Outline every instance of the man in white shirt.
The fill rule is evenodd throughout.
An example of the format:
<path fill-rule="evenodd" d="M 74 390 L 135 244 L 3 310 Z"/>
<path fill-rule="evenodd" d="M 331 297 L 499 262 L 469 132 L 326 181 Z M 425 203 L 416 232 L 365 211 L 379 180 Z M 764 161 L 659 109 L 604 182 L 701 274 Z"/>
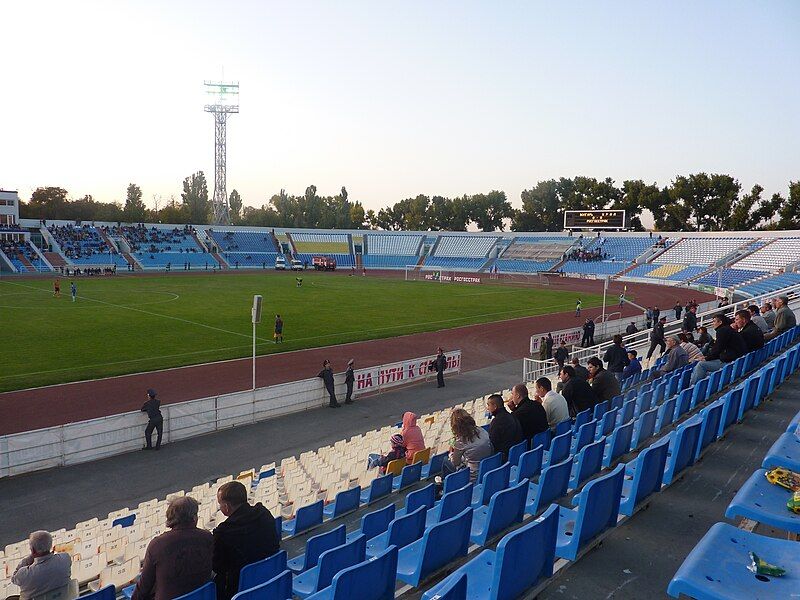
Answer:
<path fill-rule="evenodd" d="M 550 429 L 555 429 L 557 425 L 563 421 L 570 419 L 568 406 L 565 398 L 560 394 L 552 390 L 552 385 L 549 378 L 543 377 L 536 380 L 535 385 L 535 393 L 534 400 L 540 402 L 545 410 Z"/>
<path fill-rule="evenodd" d="M 20 600 L 26 600 L 69 585 L 71 577 L 71 557 L 66 553 L 54 553 L 52 536 L 46 531 L 34 531 L 29 538 L 31 554 L 20 562 L 12 576 L 11 581 L 20 588 Z"/>

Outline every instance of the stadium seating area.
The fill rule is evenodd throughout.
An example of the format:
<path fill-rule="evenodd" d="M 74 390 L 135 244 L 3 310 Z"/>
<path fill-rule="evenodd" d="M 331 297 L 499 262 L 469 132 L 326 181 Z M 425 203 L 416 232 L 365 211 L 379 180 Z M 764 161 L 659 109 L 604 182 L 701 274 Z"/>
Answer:
<path fill-rule="evenodd" d="M 547 261 L 541 261 L 517 259 L 513 259 L 499 258 L 495 262 L 498 272 L 507 273 L 530 273 L 545 272 L 550 270 L 556 265 L 558 261 L 551 260 Z"/>
<path fill-rule="evenodd" d="M 42 261 L 37 253 L 29 243 L 22 241 L 0 240 L 0 250 L 16 268 L 19 272 L 42 271 L 50 271 L 49 266 Z M 21 254 L 23 258 L 19 258 Z"/>
<path fill-rule="evenodd" d="M 422 269 L 446 269 L 472 271 L 478 271 L 487 262 L 487 258 L 450 257 L 442 256 L 428 256 L 423 265 Z"/>
<path fill-rule="evenodd" d="M 733 268 L 726 268 L 721 270 L 712 272 L 704 276 L 694 280 L 694 283 L 718 286 L 719 287 L 737 287 L 746 282 L 764 276 L 765 272 L 747 269 Z"/>
<path fill-rule="evenodd" d="M 153 226 L 149 227 L 141 224 L 135 226 L 126 226 L 112 229 L 113 234 L 122 236 L 131 249 L 131 253 L 139 264 L 145 269 L 162 269 L 181 270 L 189 268 L 194 269 L 212 269 L 218 264 L 214 259 L 199 243 L 195 236 L 194 229 L 187 225 L 182 228 L 164 229 Z M 123 260 L 123 264 L 128 264 Z"/>
<path fill-rule="evenodd" d="M 207 229 L 206 234 L 222 252 L 233 252 L 250 254 L 261 253 L 268 253 L 277 254 L 278 250 L 272 237 L 269 233 L 252 231 L 224 230 Z"/>
<path fill-rule="evenodd" d="M 800 284 L 800 273 L 786 273 L 754 281 L 738 288 L 737 292 L 749 296 L 755 296 L 763 294 L 767 294 L 789 286 Z"/>
<path fill-rule="evenodd" d="M 785 238 L 772 241 L 734 264 L 734 268 L 748 269 L 764 271 L 774 271 L 782 269 L 795 262 L 800 262 L 800 238 Z"/>
<path fill-rule="evenodd" d="M 735 251 L 739 248 L 751 244 L 754 239 L 725 237 L 713 238 L 690 238 L 686 237 L 674 244 L 652 261 L 661 265 L 666 263 L 688 265 L 710 265 Z"/>
<path fill-rule="evenodd" d="M 633 261 L 647 250 L 653 247 L 654 240 L 646 237 L 602 237 L 600 238 L 595 238 L 596 242 L 590 247 L 595 247 L 599 244 L 601 249 L 606 255 L 608 260 L 627 262 Z"/>
<path fill-rule="evenodd" d="M 487 257 L 489 252 L 495 245 L 499 238 L 490 236 L 479 236 L 461 235 L 457 236 L 449 235 L 441 235 L 433 253 L 434 257 L 473 258 L 483 258 Z"/>
<path fill-rule="evenodd" d="M 424 235 L 410 234 L 391 234 L 369 233 L 364 236 L 365 242 L 364 253 L 362 257 L 363 265 L 368 268 L 391 269 L 402 269 L 408 266 L 416 265 L 419 260 L 418 254 L 424 239 Z"/>
<path fill-rule="evenodd" d="M 602 275 L 615 275 L 625 268 L 624 264 L 618 262 L 604 261 L 598 261 L 588 262 L 569 260 L 558 268 L 565 273 L 589 274 Z"/>
<path fill-rule="evenodd" d="M 337 255 L 337 263 L 338 261 L 338 256 L 351 254 L 351 248 L 349 235 L 341 233 L 317 233 L 299 232 L 290 234 L 297 254 L 308 254 Z"/>
<path fill-rule="evenodd" d="M 47 228 L 50 234 L 60 247 L 61 252 L 69 263 L 76 265 L 102 265 L 113 264 L 119 266 L 127 266 L 127 261 L 107 244 L 96 227 L 87 225 L 77 226 L 68 224 L 66 225 L 52 225 Z"/>

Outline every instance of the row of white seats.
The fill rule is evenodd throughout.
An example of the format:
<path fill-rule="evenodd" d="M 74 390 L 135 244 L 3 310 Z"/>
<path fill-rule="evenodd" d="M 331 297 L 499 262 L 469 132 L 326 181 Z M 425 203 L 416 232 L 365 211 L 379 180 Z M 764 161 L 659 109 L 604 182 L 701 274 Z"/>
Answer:
<path fill-rule="evenodd" d="M 298 242 L 311 242 L 334 243 L 348 243 L 348 238 L 347 234 L 321 233 L 299 233 L 291 233 L 292 239 Z"/>
<path fill-rule="evenodd" d="M 445 235 L 440 237 L 434 256 L 441 257 L 485 257 L 498 241 L 499 237 L 481 236 L 451 236 Z"/>
<path fill-rule="evenodd" d="M 367 233 L 367 237 L 366 252 L 369 254 L 391 256 L 404 256 L 415 255 L 423 238 L 423 235 L 412 235 L 400 234 L 396 235 Z"/>
<path fill-rule="evenodd" d="M 743 238 L 732 238 L 722 237 L 720 238 L 685 238 L 672 246 L 652 261 L 656 264 L 670 263 L 694 265 L 709 265 L 729 254 L 746 243 L 755 240 Z"/>
<path fill-rule="evenodd" d="M 784 239 L 778 239 L 771 243 L 766 245 L 732 265 L 733 268 L 771 271 L 784 268 L 791 263 L 800 261 L 800 238 L 786 238 Z"/>

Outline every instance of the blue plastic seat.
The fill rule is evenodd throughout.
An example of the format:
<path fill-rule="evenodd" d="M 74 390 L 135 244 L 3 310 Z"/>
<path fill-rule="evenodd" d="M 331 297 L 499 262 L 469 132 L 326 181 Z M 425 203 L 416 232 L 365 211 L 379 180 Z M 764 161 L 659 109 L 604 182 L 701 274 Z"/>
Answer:
<path fill-rule="evenodd" d="M 682 594 L 698 600 L 709 600 L 739 598 L 759 599 L 772 598 L 788 598 L 798 595 L 798 579 L 797 574 L 800 570 L 800 559 L 797 552 L 797 542 L 768 537 L 745 531 L 725 523 L 715 523 L 692 550 L 671 580 L 667 591 L 670 596 L 677 598 Z M 786 569 L 788 574 L 783 577 L 757 576 L 746 568 L 751 563 L 750 552 Z"/>
<path fill-rule="evenodd" d="M 597 420 L 593 420 L 581 426 L 573 440 L 570 447 L 570 454 L 576 454 L 586 445 L 594 441 L 597 427 Z"/>
<path fill-rule="evenodd" d="M 640 416 L 651 409 L 652 390 L 643 390 L 636 396 L 636 408 L 635 412 L 636 418 Z"/>
<path fill-rule="evenodd" d="M 208 583 L 207 583 L 193 591 L 173 599 L 175 600 L 216 600 L 216 587 L 213 581 Z"/>
<path fill-rule="evenodd" d="M 717 439 L 718 431 L 723 409 L 723 403 L 718 400 L 705 408 L 699 413 L 702 420 L 702 424 L 695 453 L 695 461 L 699 459 L 703 451 L 706 447 Z"/>
<path fill-rule="evenodd" d="M 535 435 L 531 440 L 531 447 L 534 448 L 541 445 L 545 451 L 549 450 L 550 446 L 553 436 L 551 431 L 552 430 L 548 429 Z M 558 435 L 561 435 L 568 432 L 563 432 Z"/>
<path fill-rule="evenodd" d="M 720 369 L 711 373 L 708 379 L 709 379 L 707 391 L 708 396 L 711 396 L 716 393 L 719 387 L 721 377 L 722 373 Z"/>
<path fill-rule="evenodd" d="M 414 511 L 420 506 L 424 506 L 428 509 L 432 509 L 435 504 L 436 488 L 435 484 L 432 483 L 427 486 L 409 493 L 406 498 L 404 507 L 397 511 L 396 516 L 402 516 Z"/>
<path fill-rule="evenodd" d="M 544 468 L 537 484 L 531 483 L 527 494 L 525 512 L 534 516 L 552 502 L 566 494 L 570 478 L 573 461 L 572 456 L 561 463 L 555 464 Z"/>
<path fill-rule="evenodd" d="M 577 455 L 575 459 L 568 488 L 573 490 L 578 488 L 582 483 L 595 474 L 599 472 L 602 467 L 603 453 L 605 446 L 606 438 L 601 439 L 585 446 Z"/>
<path fill-rule="evenodd" d="M 296 574 L 307 570 L 317 565 L 319 557 L 323 552 L 346 543 L 346 526 L 343 524 L 327 532 L 310 537 L 306 542 L 305 552 L 291 559 L 286 562 L 286 567 Z"/>
<path fill-rule="evenodd" d="M 765 476 L 767 469 L 757 469 L 741 487 L 729 505 L 724 516 L 729 519 L 746 518 L 795 534 L 800 533 L 800 515 L 787 510 L 787 502 L 791 495 L 790 491 L 768 482 Z"/>
<path fill-rule="evenodd" d="M 508 462 L 513 466 L 517 465 L 522 454 L 528 450 L 528 440 L 524 440 L 510 448 L 508 454 Z"/>
<path fill-rule="evenodd" d="M 441 583 L 427 591 L 422 597 L 422 600 L 466 600 L 467 584 L 467 577 L 464 573 L 456 577 L 449 577 L 445 580 L 447 584 Z"/>
<path fill-rule="evenodd" d="M 579 431 L 580 427 L 592 420 L 593 411 L 594 410 L 590 408 L 580 412 L 576 415 L 574 423 L 572 428 L 573 432 Z"/>
<path fill-rule="evenodd" d="M 469 545 L 470 524 L 472 517 L 472 508 L 467 508 L 454 517 L 440 522 L 425 532 L 422 538 L 400 549 L 398 557 L 397 574 L 398 579 L 414 587 L 442 567 L 460 557 L 466 556 Z"/>
<path fill-rule="evenodd" d="M 557 424 L 553 432 L 555 436 L 572 431 L 572 423 L 571 419 L 565 419 Z"/>
<path fill-rule="evenodd" d="M 742 389 L 738 388 L 727 392 L 720 400 L 723 404 L 723 408 L 718 431 L 718 438 L 723 436 L 728 427 L 737 421 L 742 393 Z"/>
<path fill-rule="evenodd" d="M 475 483 L 478 484 L 482 483 L 487 473 L 502 466 L 504 462 L 501 453 L 497 453 L 485 458 L 480 461 L 477 476 Z"/>
<path fill-rule="evenodd" d="M 789 433 L 796 433 L 800 427 L 800 411 L 799 413 L 792 419 L 787 427 L 786 432 Z"/>
<path fill-rule="evenodd" d="M 634 450 L 638 448 L 648 439 L 654 435 L 658 408 L 654 408 L 641 414 L 636 420 L 634 426 L 634 430 L 630 449 Z"/>
<path fill-rule="evenodd" d="M 616 526 L 624 475 L 624 465 L 618 465 L 612 472 L 588 483 L 580 493 L 581 496 L 577 510 L 559 506 L 559 520 L 555 554 L 560 558 L 575 560 L 580 550 L 585 544 L 608 528 Z"/>
<path fill-rule="evenodd" d="M 422 467 L 421 478 L 426 479 L 441 474 L 444 461 L 448 458 L 449 453 L 447 451 L 431 456 L 429 462 Z"/>
<path fill-rule="evenodd" d="M 600 420 L 609 409 L 609 403 L 606 401 L 602 401 L 597 404 L 593 407 L 592 414 L 592 420 Z"/>
<path fill-rule="evenodd" d="M 476 509 L 472 518 L 472 523 L 469 535 L 470 539 L 475 543 L 482 546 L 498 534 L 523 519 L 528 490 L 528 484 L 526 480 L 511 487 L 497 492 L 492 496 L 488 506 L 482 506 Z"/>
<path fill-rule="evenodd" d="M 482 505 L 488 505 L 493 494 L 508 487 L 510 479 L 510 474 L 511 468 L 509 463 L 505 463 L 500 467 L 486 473 L 482 484 L 476 484 L 473 490 L 473 494 L 471 502 L 473 508 L 477 508 Z"/>
<path fill-rule="evenodd" d="M 595 441 L 603 437 L 610 435 L 616 426 L 616 420 L 619 409 L 612 409 L 605 413 L 600 420 L 597 429 L 595 436 Z"/>
<path fill-rule="evenodd" d="M 624 403 L 617 416 L 617 425 L 620 425 L 624 423 L 627 423 L 633 419 L 635 411 L 636 405 L 635 400 L 629 400 Z"/>
<path fill-rule="evenodd" d="M 342 570 L 334 576 L 330 586 L 308 597 L 308 600 L 353 600 L 354 590 L 358 590 L 358 600 L 394 600 L 398 553 L 397 548 L 393 546 L 373 558 Z"/>
<path fill-rule="evenodd" d="M 360 485 L 338 493 L 332 503 L 324 507 L 323 512 L 324 517 L 334 519 L 344 514 L 358 509 L 360 505 L 361 489 Z"/>
<path fill-rule="evenodd" d="M 473 485 L 469 483 L 460 489 L 445 493 L 439 501 L 427 512 L 426 519 L 426 527 L 430 527 L 439 522 L 453 517 L 471 505 L 473 489 Z"/>
<path fill-rule="evenodd" d="M 283 522 L 282 528 L 284 533 L 288 535 L 295 535 L 322 523 L 323 519 L 323 514 L 324 502 L 320 500 L 309 505 L 299 508 L 296 513 L 294 519 Z"/>
<path fill-rule="evenodd" d="M 673 422 L 676 403 L 676 398 L 671 398 L 663 402 L 658 408 L 656 423 L 654 433 L 659 433 Z"/>
<path fill-rule="evenodd" d="M 658 382 L 655 386 L 653 390 L 652 397 L 651 406 L 658 406 L 662 403 L 665 396 L 667 382 L 662 380 Z"/>
<path fill-rule="evenodd" d="M 558 520 L 558 505 L 551 505 L 541 517 L 504 536 L 497 546 L 496 550 L 485 550 L 434 587 L 427 591 L 423 598 L 444 598 L 443 593 L 456 581 L 466 579 L 467 583 L 466 595 L 462 596 L 470 600 L 512 600 L 519 597 L 527 590 L 533 587 L 540 581 L 552 577 Z"/>
<path fill-rule="evenodd" d="M 775 467 L 783 467 L 796 472 L 800 471 L 800 437 L 791 433 L 784 433 L 775 441 L 762 462 L 762 467 L 768 469 Z"/>
<path fill-rule="evenodd" d="M 351 541 L 362 533 L 368 540 L 387 531 L 390 524 L 396 515 L 396 508 L 394 504 L 389 504 L 383 508 L 366 514 L 362 516 L 360 529 L 346 535 L 346 541 Z"/>
<path fill-rule="evenodd" d="M 234 600 L 286 600 L 292 598 L 292 574 L 290 570 L 285 570 L 270 579 L 256 586 L 244 589 L 233 596 Z"/>
<path fill-rule="evenodd" d="M 690 409 L 691 398 L 693 393 L 692 388 L 682 390 L 678 395 L 675 408 L 675 412 L 673 416 L 673 421 L 677 420 Z"/>
<path fill-rule="evenodd" d="M 607 441 L 603 456 L 602 467 L 607 468 L 616 460 L 628 452 L 631 444 L 634 426 L 634 421 L 632 420 L 622 425 L 618 426 L 613 432 Z"/>
<path fill-rule="evenodd" d="M 407 487 L 415 483 L 420 481 L 422 470 L 422 463 L 414 463 L 416 464 L 407 465 L 403 468 L 399 476 L 394 477 L 392 484 L 392 489 L 396 491 Z"/>
<path fill-rule="evenodd" d="M 287 570 L 287 552 L 282 550 L 271 556 L 266 558 L 244 566 L 240 571 L 238 591 L 240 592 L 252 588 L 269 581 Z"/>
<path fill-rule="evenodd" d="M 619 513 L 628 516 L 632 516 L 636 507 L 651 494 L 660 491 L 669 448 L 670 437 L 664 437 L 643 450 L 634 461 L 626 464 Z"/>
<path fill-rule="evenodd" d="M 119 525 L 124 528 L 129 527 L 133 525 L 136 518 L 136 513 L 132 513 L 119 518 L 112 520 L 112 527 Z"/>
<path fill-rule="evenodd" d="M 376 500 L 386 496 L 391 493 L 392 489 L 393 476 L 390 474 L 381 476 L 373 480 L 368 488 L 362 490 L 361 495 L 361 502 L 364 504 L 370 504 Z"/>
<path fill-rule="evenodd" d="M 470 483 L 470 469 L 465 467 L 444 477 L 443 492 L 446 493 L 462 488 Z"/>
<path fill-rule="evenodd" d="M 98 600 L 116 600 L 116 590 L 114 585 L 110 584 L 98 590 L 98 591 L 80 596 L 81 599 Z M 130 588 L 136 588 L 135 585 L 131 585 Z M 133 589 L 131 589 L 131 593 L 132 595 Z"/>
<path fill-rule="evenodd" d="M 667 436 L 670 440 L 667 463 L 665 468 L 663 481 L 664 485 L 670 485 L 673 481 L 685 468 L 694 464 L 702 421 L 696 416 L 681 425 Z"/>
<path fill-rule="evenodd" d="M 425 529 L 426 514 L 427 510 L 424 506 L 417 509 L 417 510 L 404 516 L 395 518 L 390 524 L 387 531 L 374 537 L 367 542 L 366 550 L 366 554 L 370 557 L 376 556 L 386 550 L 389 546 L 394 545 L 400 549 L 422 537 Z"/>
<path fill-rule="evenodd" d="M 292 585 L 292 593 L 301 598 L 305 598 L 314 593 L 329 586 L 332 582 L 334 576 L 342 570 L 364 561 L 365 557 L 366 537 L 361 535 L 352 541 L 328 550 L 322 553 L 316 566 L 294 577 Z"/>
<path fill-rule="evenodd" d="M 570 449 L 573 439 L 572 434 L 568 432 L 552 439 L 549 450 L 546 454 L 543 463 L 547 465 L 556 464 L 562 462 L 570 455 Z"/>
<path fill-rule="evenodd" d="M 541 471 L 544 452 L 543 446 L 539 446 L 522 454 L 519 459 L 517 466 L 512 466 L 511 469 L 510 481 L 516 483 L 536 477 Z"/>
<path fill-rule="evenodd" d="M 753 408 L 756 402 L 756 395 L 758 391 L 759 383 L 759 379 L 757 373 L 749 377 L 742 385 L 742 396 L 738 418 L 740 422 L 743 418 L 745 413 Z"/>

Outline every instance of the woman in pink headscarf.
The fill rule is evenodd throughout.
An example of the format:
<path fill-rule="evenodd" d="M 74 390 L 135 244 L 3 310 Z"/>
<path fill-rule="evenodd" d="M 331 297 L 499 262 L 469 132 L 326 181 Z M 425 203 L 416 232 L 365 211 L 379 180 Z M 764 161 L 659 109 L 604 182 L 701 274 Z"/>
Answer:
<path fill-rule="evenodd" d="M 417 423 L 418 416 L 411 412 L 405 412 L 403 416 L 401 433 L 406 447 L 406 459 L 407 463 L 411 464 L 415 452 L 426 449 L 423 435 L 421 430 Z"/>

